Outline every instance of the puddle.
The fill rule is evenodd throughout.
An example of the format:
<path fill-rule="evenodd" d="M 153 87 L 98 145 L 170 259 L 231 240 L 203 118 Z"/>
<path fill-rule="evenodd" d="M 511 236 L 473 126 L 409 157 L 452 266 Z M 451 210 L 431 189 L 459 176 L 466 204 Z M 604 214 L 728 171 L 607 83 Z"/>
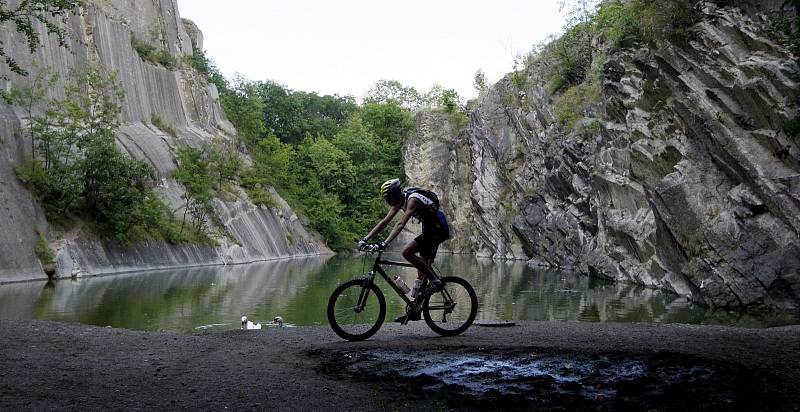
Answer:
<path fill-rule="evenodd" d="M 651 407 L 676 408 L 689 400 L 695 408 L 698 404 L 729 405 L 754 388 L 746 372 L 724 365 L 672 354 L 659 354 L 650 356 L 598 355 L 597 356 L 505 353 L 460 353 L 456 351 L 425 351 L 415 352 L 378 350 L 367 352 L 338 353 L 326 369 L 354 379 L 404 386 L 413 392 L 442 395 L 455 400 L 467 401 L 471 405 L 504 405 L 511 408 L 537 406 L 567 406 L 577 408 L 612 408 L 646 406 Z"/>
<path fill-rule="evenodd" d="M 387 369 L 407 379 L 422 378 L 434 382 L 425 386 L 432 389 L 442 385 L 452 389 L 460 389 L 462 393 L 477 396 L 494 393 L 518 395 L 528 394 L 544 387 L 555 391 L 567 393 L 574 392 L 587 398 L 612 397 L 616 395 L 614 383 L 632 380 L 647 375 L 648 369 L 642 360 L 627 360 L 620 362 L 611 362 L 606 356 L 593 360 L 581 360 L 563 357 L 532 357 L 525 359 L 484 355 L 413 354 L 378 351 L 355 356 L 351 367 L 355 372 L 366 368 Z M 709 371 L 697 371 L 704 374 Z"/>

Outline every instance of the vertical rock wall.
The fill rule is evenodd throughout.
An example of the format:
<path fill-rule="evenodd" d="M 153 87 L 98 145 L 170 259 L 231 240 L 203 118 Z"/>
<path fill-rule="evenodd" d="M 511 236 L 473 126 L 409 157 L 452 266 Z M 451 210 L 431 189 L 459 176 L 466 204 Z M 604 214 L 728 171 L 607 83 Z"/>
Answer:
<path fill-rule="evenodd" d="M 231 140 L 237 132 L 226 119 L 218 101 L 217 89 L 203 76 L 181 62 L 183 57 L 193 53 L 192 42 L 202 48 L 202 35 L 194 24 L 179 17 L 176 0 L 90 1 L 80 15 L 70 17 L 65 25 L 71 35 L 69 48 L 63 48 L 39 26 L 44 45 L 32 55 L 12 27 L 2 27 L 0 38 L 6 51 L 32 73 L 26 78 L 10 73 L 5 65 L 0 65 L 0 76 L 7 76 L 0 84 L 3 90 L 26 85 L 42 67 L 59 72 L 62 80 L 50 92 L 50 97 L 60 97 L 70 68 L 83 66 L 89 63 L 101 65 L 110 72 L 115 71 L 126 93 L 122 116 L 123 124 L 118 135 L 118 145 L 132 156 L 147 161 L 156 169 L 160 183 L 155 192 L 178 214 L 182 214 L 184 189 L 171 177 L 177 165 L 176 150 L 185 145 L 196 147 L 215 139 Z M 216 247 L 196 245 L 173 246 L 163 243 L 147 243 L 126 247 L 109 242 L 68 234 L 54 245 L 58 252 L 58 276 L 65 276 L 119 272 L 117 271 L 219 263 L 241 263 L 290 256 L 330 253 L 318 235 L 308 232 L 288 205 L 273 191 L 279 205 L 275 208 L 255 207 L 242 192 L 239 201 L 216 201 L 215 208 L 229 238 L 222 238 Z M 19 108 L 0 103 L 0 205 L 0 226 L 4 228 L 0 236 L 0 282 L 45 277 L 34 253 L 37 225 L 46 234 L 50 233 L 40 208 L 15 176 L 14 169 L 30 155 L 30 141 L 22 132 L 26 113 Z M 143 61 L 131 45 L 131 37 L 168 51 L 180 63 L 172 70 Z M 154 114 L 175 129 L 176 136 L 169 135 L 152 124 Z"/>
<path fill-rule="evenodd" d="M 519 91 L 507 76 L 473 109 L 469 127 L 456 135 L 446 126 L 447 115 L 427 112 L 417 116 L 418 132 L 404 153 L 411 183 L 430 186 L 442 192 L 453 223 L 455 238 L 449 244 L 456 251 L 571 268 L 588 274 L 670 290 L 716 307 L 762 308 L 800 310 L 800 141 L 782 132 L 782 124 L 798 114 L 795 104 L 798 93 L 793 56 L 777 41 L 769 14 L 781 5 L 761 2 L 702 2 L 696 6 L 700 19 L 682 40 L 664 41 L 653 47 L 598 50 L 595 59 L 605 55 L 601 99 L 569 130 L 557 126 L 553 96 L 547 92 L 542 62 L 537 62 L 525 73 L 531 86 Z"/>

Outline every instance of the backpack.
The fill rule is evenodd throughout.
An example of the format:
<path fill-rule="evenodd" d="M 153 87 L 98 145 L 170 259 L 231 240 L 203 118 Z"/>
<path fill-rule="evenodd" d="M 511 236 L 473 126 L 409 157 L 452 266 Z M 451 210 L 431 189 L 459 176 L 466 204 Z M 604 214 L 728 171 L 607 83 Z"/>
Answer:
<path fill-rule="evenodd" d="M 421 195 L 430 200 L 431 200 L 432 204 L 428 205 L 424 205 L 421 215 L 431 215 L 438 211 L 440 207 L 440 203 L 437 195 L 432 191 L 415 187 L 411 187 L 404 190 L 405 194 L 406 202 L 411 195 L 415 193 Z"/>

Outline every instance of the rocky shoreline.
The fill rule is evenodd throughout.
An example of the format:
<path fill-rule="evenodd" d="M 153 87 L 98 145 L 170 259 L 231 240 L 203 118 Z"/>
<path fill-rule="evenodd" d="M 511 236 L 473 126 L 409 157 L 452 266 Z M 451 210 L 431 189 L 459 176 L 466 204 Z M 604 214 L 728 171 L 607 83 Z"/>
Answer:
<path fill-rule="evenodd" d="M 187 336 L 161 332 L 145 332 L 55 322 L 2 320 L 0 324 L 0 410 L 36 410 L 155 409 L 364 410 L 417 408 L 443 410 L 482 410 L 502 406 L 507 409 L 586 410 L 655 409 L 800 410 L 800 325 L 763 329 L 749 329 L 712 326 L 561 322 L 520 322 L 510 328 L 484 328 L 475 326 L 457 338 L 439 338 L 422 323 L 407 326 L 387 325 L 370 341 L 354 343 L 342 341 L 327 327 L 274 328 L 256 332 L 232 331 Z M 532 365 L 538 362 L 557 366 L 552 373 L 504 379 L 509 365 Z M 458 380 L 471 366 L 459 358 L 477 362 L 484 371 L 463 382 Z M 496 388 L 486 391 L 470 391 L 475 382 L 488 382 Z M 426 363 L 416 374 L 413 362 Z M 436 371 L 437 361 L 444 367 Z"/>

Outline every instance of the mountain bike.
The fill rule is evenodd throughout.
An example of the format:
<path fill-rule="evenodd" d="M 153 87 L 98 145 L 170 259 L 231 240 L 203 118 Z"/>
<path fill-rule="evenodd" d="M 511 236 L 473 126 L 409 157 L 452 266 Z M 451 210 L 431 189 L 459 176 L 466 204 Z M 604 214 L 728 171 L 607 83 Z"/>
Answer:
<path fill-rule="evenodd" d="M 461 278 L 452 276 L 442 276 L 433 265 L 429 266 L 434 276 L 441 283 L 425 280 L 420 289 L 420 296 L 415 300 L 410 299 L 405 293 L 387 274 L 380 265 L 406 267 L 414 267 L 409 263 L 399 262 L 382 259 L 383 251 L 375 251 L 376 256 L 372 269 L 361 278 L 348 281 L 338 286 L 333 292 L 328 302 L 327 315 L 330 325 L 336 334 L 347 340 L 354 341 L 367 339 L 376 333 L 384 322 L 386 314 L 386 303 L 383 293 L 375 282 L 376 275 L 380 275 L 407 305 L 406 312 L 420 311 L 427 325 L 435 332 L 443 336 L 456 336 L 467 330 L 474 321 L 477 311 L 477 299 L 475 291 L 467 281 Z M 366 253 L 364 259 L 364 267 L 368 257 Z"/>

